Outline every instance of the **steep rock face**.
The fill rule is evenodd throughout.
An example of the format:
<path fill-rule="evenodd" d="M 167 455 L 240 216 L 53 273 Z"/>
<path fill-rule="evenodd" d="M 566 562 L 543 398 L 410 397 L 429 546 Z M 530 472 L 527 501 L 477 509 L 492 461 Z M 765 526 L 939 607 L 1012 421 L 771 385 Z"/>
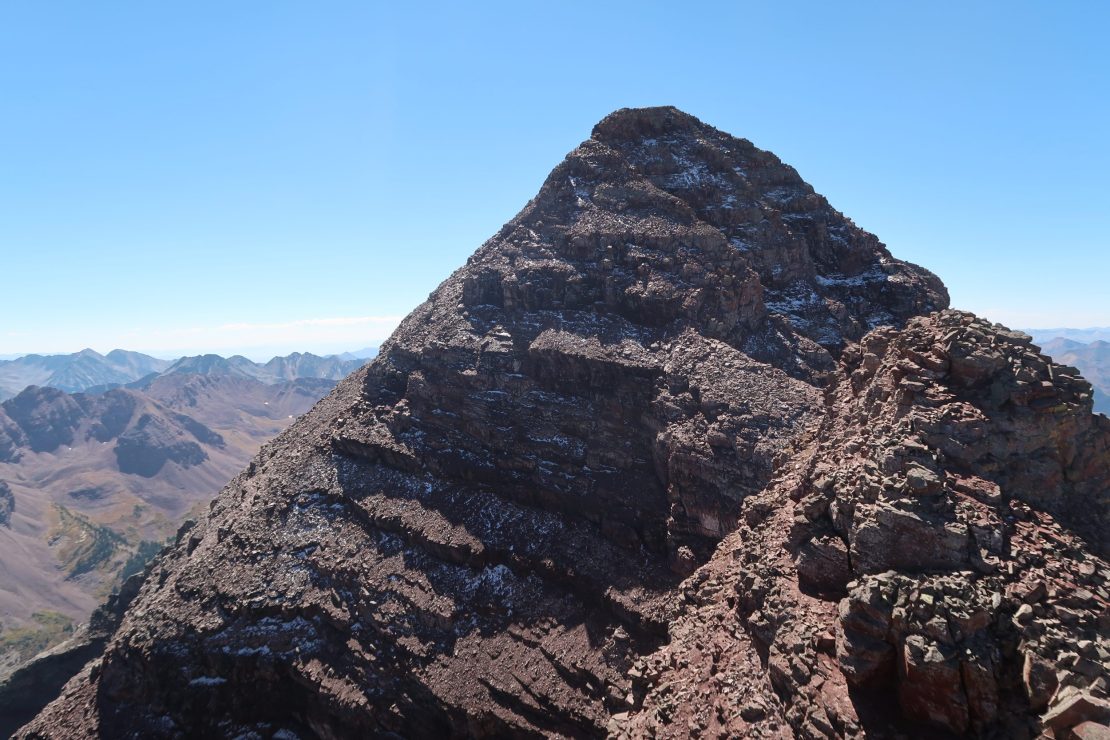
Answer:
<path fill-rule="evenodd" d="M 371 366 L 355 374 L 273 444 L 219 496 L 207 520 L 183 535 L 155 568 L 101 659 L 24 731 L 29 736 L 93 727 L 106 734 L 183 735 L 290 732 L 322 738 L 391 731 L 407 734 L 599 734 L 631 700 L 629 671 L 638 657 L 656 650 L 677 607 L 676 586 L 737 524 L 743 500 L 764 489 L 776 465 L 816 429 L 837 356 L 870 328 L 947 305 L 943 285 L 925 270 L 894 260 L 874 237 L 855 227 L 773 156 L 670 108 L 617 111 L 553 171 L 536 198 L 407 318 Z"/>
<path fill-rule="evenodd" d="M 663 109 L 650 115 L 612 116 L 599 123 L 594 135 L 621 153 L 637 175 L 659 190 L 678 196 L 700 221 L 713 227 L 731 249 L 743 255 L 742 265 L 757 274 L 766 315 L 786 320 L 796 332 L 834 354 L 846 339 L 856 340 L 869 329 L 947 305 L 947 293 L 937 277 L 891 257 L 875 236 L 863 231 L 837 211 L 790 167 L 745 141 L 711 130 L 694 137 L 676 134 L 676 115 Z M 722 274 L 720 260 L 702 270 L 684 260 L 669 264 L 665 255 L 659 262 L 648 261 L 653 271 L 676 267 L 684 280 L 707 289 L 695 298 L 707 314 L 714 314 L 707 329 L 729 337 L 751 355 L 791 370 L 799 361 L 790 357 L 807 345 L 796 337 L 786 338 L 786 347 L 775 323 L 754 333 L 761 312 L 741 294 L 739 315 L 734 325 L 729 279 L 714 280 Z M 634 209 L 641 184 L 634 181 L 627 192 L 599 189 L 593 195 L 623 212 Z M 820 368 L 829 368 L 829 359 L 818 352 L 803 359 Z M 731 284 L 752 286 L 738 269 Z"/>
<path fill-rule="evenodd" d="M 7 414 L 0 405 L 0 462 L 17 462 L 21 456 L 20 448 L 27 444 L 26 434 Z"/>
<path fill-rule="evenodd" d="M 684 737 L 692 726 L 754 736 L 851 737 L 925 732 L 994 737 L 1031 737 L 1046 728 L 1063 737 L 1083 720 L 1110 722 L 1106 675 L 1110 650 L 1106 559 L 1110 518 L 1110 423 L 1091 413 L 1091 388 L 1073 370 L 1048 360 L 1022 335 L 950 310 L 911 321 L 904 331 L 880 328 L 843 356 L 840 380 L 829 390 L 828 415 L 813 442 L 780 472 L 775 484 L 745 503 L 742 526 L 686 585 L 686 608 L 671 630 L 671 643 L 636 668 L 645 701 L 624 729 L 635 734 Z"/>

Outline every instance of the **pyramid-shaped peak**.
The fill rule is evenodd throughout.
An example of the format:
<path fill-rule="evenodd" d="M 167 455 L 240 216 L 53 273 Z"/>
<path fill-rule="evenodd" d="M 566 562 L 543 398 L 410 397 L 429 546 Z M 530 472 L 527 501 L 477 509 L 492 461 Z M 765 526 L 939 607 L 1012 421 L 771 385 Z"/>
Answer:
<path fill-rule="evenodd" d="M 878 238 L 855 225 L 775 155 L 670 106 L 616 110 L 596 125 L 591 136 L 551 172 L 538 196 L 471 259 L 460 301 L 468 310 L 482 305 L 552 311 L 585 310 L 652 328 L 688 326 L 801 376 L 832 369 L 838 349 L 878 325 L 899 324 L 910 316 L 947 306 L 949 297 L 942 283 L 928 271 L 893 258 Z M 780 339 L 796 333 L 818 347 L 795 363 L 783 358 L 796 355 L 800 341 Z"/>
<path fill-rule="evenodd" d="M 80 730 L 121 735 L 165 734 L 167 715 L 179 735 L 243 734 L 261 723 L 330 736 L 603 735 L 615 704 L 600 686 L 627 686 L 626 668 L 659 645 L 681 593 L 679 584 L 741 521 L 740 501 L 763 491 L 781 463 L 819 428 L 829 385 L 871 326 L 894 325 L 948 304 L 943 285 L 927 271 L 892 258 L 883 245 L 832 208 L 778 159 L 670 107 L 616 111 L 551 172 L 538 195 L 404 320 L 373 362 L 346 379 L 233 480 L 205 517 L 163 556 L 107 646 L 100 673 L 84 672 L 28 731 L 46 733 L 69 716 L 86 716 Z M 221 703 L 215 712 L 194 712 L 199 693 Z M 527 665 L 528 686 L 515 676 Z"/>

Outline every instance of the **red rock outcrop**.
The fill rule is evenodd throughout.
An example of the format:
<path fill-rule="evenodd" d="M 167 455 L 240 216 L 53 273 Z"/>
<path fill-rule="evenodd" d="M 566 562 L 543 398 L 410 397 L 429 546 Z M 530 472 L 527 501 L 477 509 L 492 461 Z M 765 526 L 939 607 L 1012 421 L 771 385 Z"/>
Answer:
<path fill-rule="evenodd" d="M 949 311 L 911 320 L 905 330 L 878 329 L 842 356 L 840 378 L 828 390 L 827 415 L 811 444 L 784 467 L 766 491 L 745 501 L 742 525 L 684 586 L 685 610 L 671 628 L 671 642 L 636 668 L 645 700 L 621 730 L 636 735 L 685 737 L 691 730 L 751 736 L 844 737 L 928 736 L 1033 737 L 1044 731 L 1071 738 L 1083 721 L 1106 724 L 1110 627 L 1107 555 L 1110 514 L 1110 421 L 1091 413 L 1091 387 L 1072 370 L 1039 355 L 1027 338 L 962 312 Z"/>

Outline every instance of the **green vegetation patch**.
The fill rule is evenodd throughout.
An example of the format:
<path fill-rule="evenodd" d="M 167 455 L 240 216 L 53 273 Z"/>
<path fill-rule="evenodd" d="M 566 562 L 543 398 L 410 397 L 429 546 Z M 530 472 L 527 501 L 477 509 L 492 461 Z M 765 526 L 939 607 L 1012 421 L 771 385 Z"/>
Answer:
<path fill-rule="evenodd" d="M 33 613 L 31 624 L 6 630 L 0 633 L 0 654 L 16 653 L 21 662 L 32 658 L 39 653 L 66 640 L 74 633 L 74 621 L 63 614 L 53 611 L 43 611 Z"/>
<path fill-rule="evenodd" d="M 121 569 L 119 578 L 120 582 L 125 581 L 132 575 L 141 572 L 152 559 L 161 552 L 166 543 L 154 542 L 156 541 L 143 540 L 138 545 L 135 552 L 126 562 Z"/>
<path fill-rule="evenodd" d="M 118 549 L 126 545 L 125 539 L 115 531 L 105 526 L 97 524 L 81 514 L 73 512 L 64 506 L 54 504 L 59 522 L 51 534 L 50 545 L 59 545 L 58 557 L 69 578 L 74 578 L 108 564 Z"/>

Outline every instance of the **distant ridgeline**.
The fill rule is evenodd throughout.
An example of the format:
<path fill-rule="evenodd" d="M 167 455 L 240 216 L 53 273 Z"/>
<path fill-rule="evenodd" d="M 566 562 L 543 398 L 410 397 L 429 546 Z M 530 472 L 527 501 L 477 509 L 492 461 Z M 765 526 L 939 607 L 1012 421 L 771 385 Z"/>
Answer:
<path fill-rule="evenodd" d="M 140 353 L 116 349 L 103 356 L 89 348 L 72 354 L 54 355 L 31 354 L 11 360 L 0 360 L 0 400 L 14 396 L 30 385 L 48 386 L 69 392 L 98 392 L 151 379 L 162 374 L 187 373 L 251 378 L 269 384 L 301 378 L 341 379 L 377 354 L 376 347 L 339 355 L 318 356 L 310 353 L 295 353 L 282 357 L 275 357 L 265 363 L 257 363 L 238 355 L 227 358 L 213 354 L 184 357 L 174 360 L 159 359 Z"/>

